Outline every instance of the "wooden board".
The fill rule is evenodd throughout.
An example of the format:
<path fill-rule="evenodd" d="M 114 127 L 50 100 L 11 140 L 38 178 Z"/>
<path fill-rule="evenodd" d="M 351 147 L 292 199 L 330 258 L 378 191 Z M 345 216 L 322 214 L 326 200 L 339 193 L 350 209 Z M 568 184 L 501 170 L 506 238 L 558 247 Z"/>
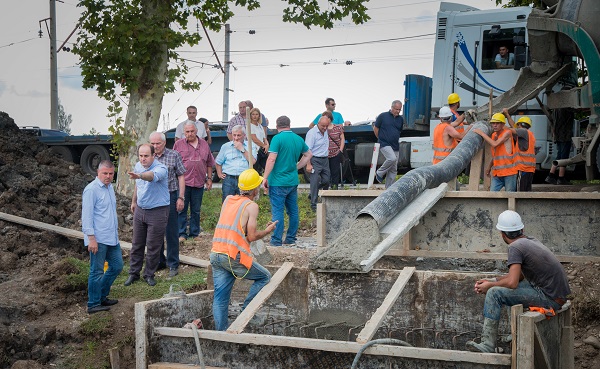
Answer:
<path fill-rule="evenodd" d="M 0 213 L 0 219 L 34 228 L 50 231 L 64 236 L 83 240 L 84 238 L 83 232 L 49 224 L 13 215 L 1 212 Z M 182 255 L 180 255 L 180 262 L 186 264 L 206 268 L 210 265 L 209 261 Z M 123 241 L 119 241 L 121 248 L 125 250 L 131 250 L 132 246 L 131 243 Z"/>
<path fill-rule="evenodd" d="M 150 364 L 147 369 L 186 369 L 201 368 L 201 365 L 185 364 L 172 363 L 164 362 L 160 362 L 158 363 Z M 226 367 L 205 366 L 206 369 L 226 369 Z"/>
<path fill-rule="evenodd" d="M 519 315 L 523 313 L 523 304 L 518 304 L 520 305 L 515 305 L 511 307 L 510 312 L 510 324 L 512 340 L 511 343 L 511 350 L 512 364 L 511 369 L 517 369 L 517 359 L 516 361 L 517 353 L 517 345 L 518 329 Z"/>
<path fill-rule="evenodd" d="M 356 353 L 363 348 L 362 344 L 353 342 L 282 336 L 243 333 L 235 334 L 210 330 L 198 330 L 200 339 L 241 344 L 276 346 L 335 352 L 350 353 Z M 448 361 L 458 363 L 462 362 L 510 367 L 512 358 L 507 354 L 485 353 L 479 353 L 464 351 L 396 346 L 388 345 L 373 345 L 365 350 L 363 354 L 372 355 L 381 355 L 426 360 Z M 193 338 L 193 333 L 191 329 L 163 327 L 156 327 L 153 332 L 162 336 Z"/>
<path fill-rule="evenodd" d="M 357 337 L 356 342 L 364 344 L 371 340 L 382 323 L 385 317 L 393 306 L 411 277 L 415 271 L 415 267 L 405 267 L 388 293 L 383 302 L 372 316 L 367 322 Z"/>
<path fill-rule="evenodd" d="M 281 283 L 293 267 L 293 263 L 289 262 L 285 262 L 272 277 L 269 283 L 261 289 L 258 293 L 240 314 L 237 318 L 226 331 L 228 333 L 241 334 L 248 323 L 263 304 L 272 294 Z"/>

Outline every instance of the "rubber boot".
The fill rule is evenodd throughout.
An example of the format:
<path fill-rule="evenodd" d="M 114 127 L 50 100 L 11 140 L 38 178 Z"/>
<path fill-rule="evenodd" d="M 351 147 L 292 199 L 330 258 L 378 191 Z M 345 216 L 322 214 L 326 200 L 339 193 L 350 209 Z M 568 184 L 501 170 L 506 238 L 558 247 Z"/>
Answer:
<path fill-rule="evenodd" d="M 499 321 L 493 320 L 485 317 L 484 322 L 481 343 L 477 343 L 473 341 L 467 341 L 466 346 L 469 351 L 487 353 L 494 353 L 495 351 L 497 337 L 498 333 L 498 329 Z"/>

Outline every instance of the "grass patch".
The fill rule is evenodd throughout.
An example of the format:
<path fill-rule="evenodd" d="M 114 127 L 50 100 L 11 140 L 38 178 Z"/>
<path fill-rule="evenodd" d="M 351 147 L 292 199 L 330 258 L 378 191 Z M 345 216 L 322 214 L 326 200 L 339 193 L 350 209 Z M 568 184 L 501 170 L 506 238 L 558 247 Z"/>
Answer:
<path fill-rule="evenodd" d="M 111 330 L 112 323 L 113 319 L 111 314 L 93 314 L 85 321 L 80 325 L 79 332 L 87 336 L 106 336 Z"/>
<path fill-rule="evenodd" d="M 213 233 L 217 223 L 222 205 L 221 200 L 222 193 L 220 189 L 212 189 L 214 190 L 204 192 L 200 215 L 200 222 L 203 231 Z M 300 225 L 301 229 L 311 228 L 316 218 L 316 214 L 311 209 L 307 191 L 300 190 L 298 193 L 298 202 Z M 267 223 L 272 219 L 271 208 L 269 197 L 262 194 L 257 202 L 259 206 L 258 229 L 261 230 L 265 228 Z M 285 214 L 285 227 L 287 228 L 290 219 Z"/>
<path fill-rule="evenodd" d="M 71 257 L 67 258 L 67 262 L 73 266 L 74 266 L 77 271 L 76 273 L 68 274 L 66 278 L 68 284 L 74 287 L 83 286 L 87 286 L 89 274 L 89 261 L 85 261 L 81 260 Z"/>

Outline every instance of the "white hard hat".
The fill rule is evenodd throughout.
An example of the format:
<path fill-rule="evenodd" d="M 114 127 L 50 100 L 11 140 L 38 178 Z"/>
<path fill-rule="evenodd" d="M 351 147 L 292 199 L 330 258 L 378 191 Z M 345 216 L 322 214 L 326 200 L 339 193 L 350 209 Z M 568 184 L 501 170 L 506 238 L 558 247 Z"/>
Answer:
<path fill-rule="evenodd" d="M 506 210 L 499 215 L 497 223 L 496 228 L 501 231 L 509 232 L 521 230 L 524 228 L 524 225 L 519 214 L 517 212 L 510 210 Z"/>
<path fill-rule="evenodd" d="M 446 106 L 444 106 L 440 108 L 438 116 L 441 118 L 447 118 L 452 116 L 453 114 L 450 108 Z"/>

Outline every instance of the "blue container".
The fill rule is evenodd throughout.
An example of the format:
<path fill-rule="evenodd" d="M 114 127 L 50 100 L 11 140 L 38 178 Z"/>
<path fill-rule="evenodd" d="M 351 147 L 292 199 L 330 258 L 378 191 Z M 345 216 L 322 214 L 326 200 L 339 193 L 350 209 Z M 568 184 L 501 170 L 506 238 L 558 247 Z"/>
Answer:
<path fill-rule="evenodd" d="M 404 116 L 405 120 L 404 129 L 429 132 L 429 126 L 431 111 L 432 87 L 432 78 L 420 75 L 410 74 L 405 77 L 405 96 L 406 100 L 404 106 Z"/>

